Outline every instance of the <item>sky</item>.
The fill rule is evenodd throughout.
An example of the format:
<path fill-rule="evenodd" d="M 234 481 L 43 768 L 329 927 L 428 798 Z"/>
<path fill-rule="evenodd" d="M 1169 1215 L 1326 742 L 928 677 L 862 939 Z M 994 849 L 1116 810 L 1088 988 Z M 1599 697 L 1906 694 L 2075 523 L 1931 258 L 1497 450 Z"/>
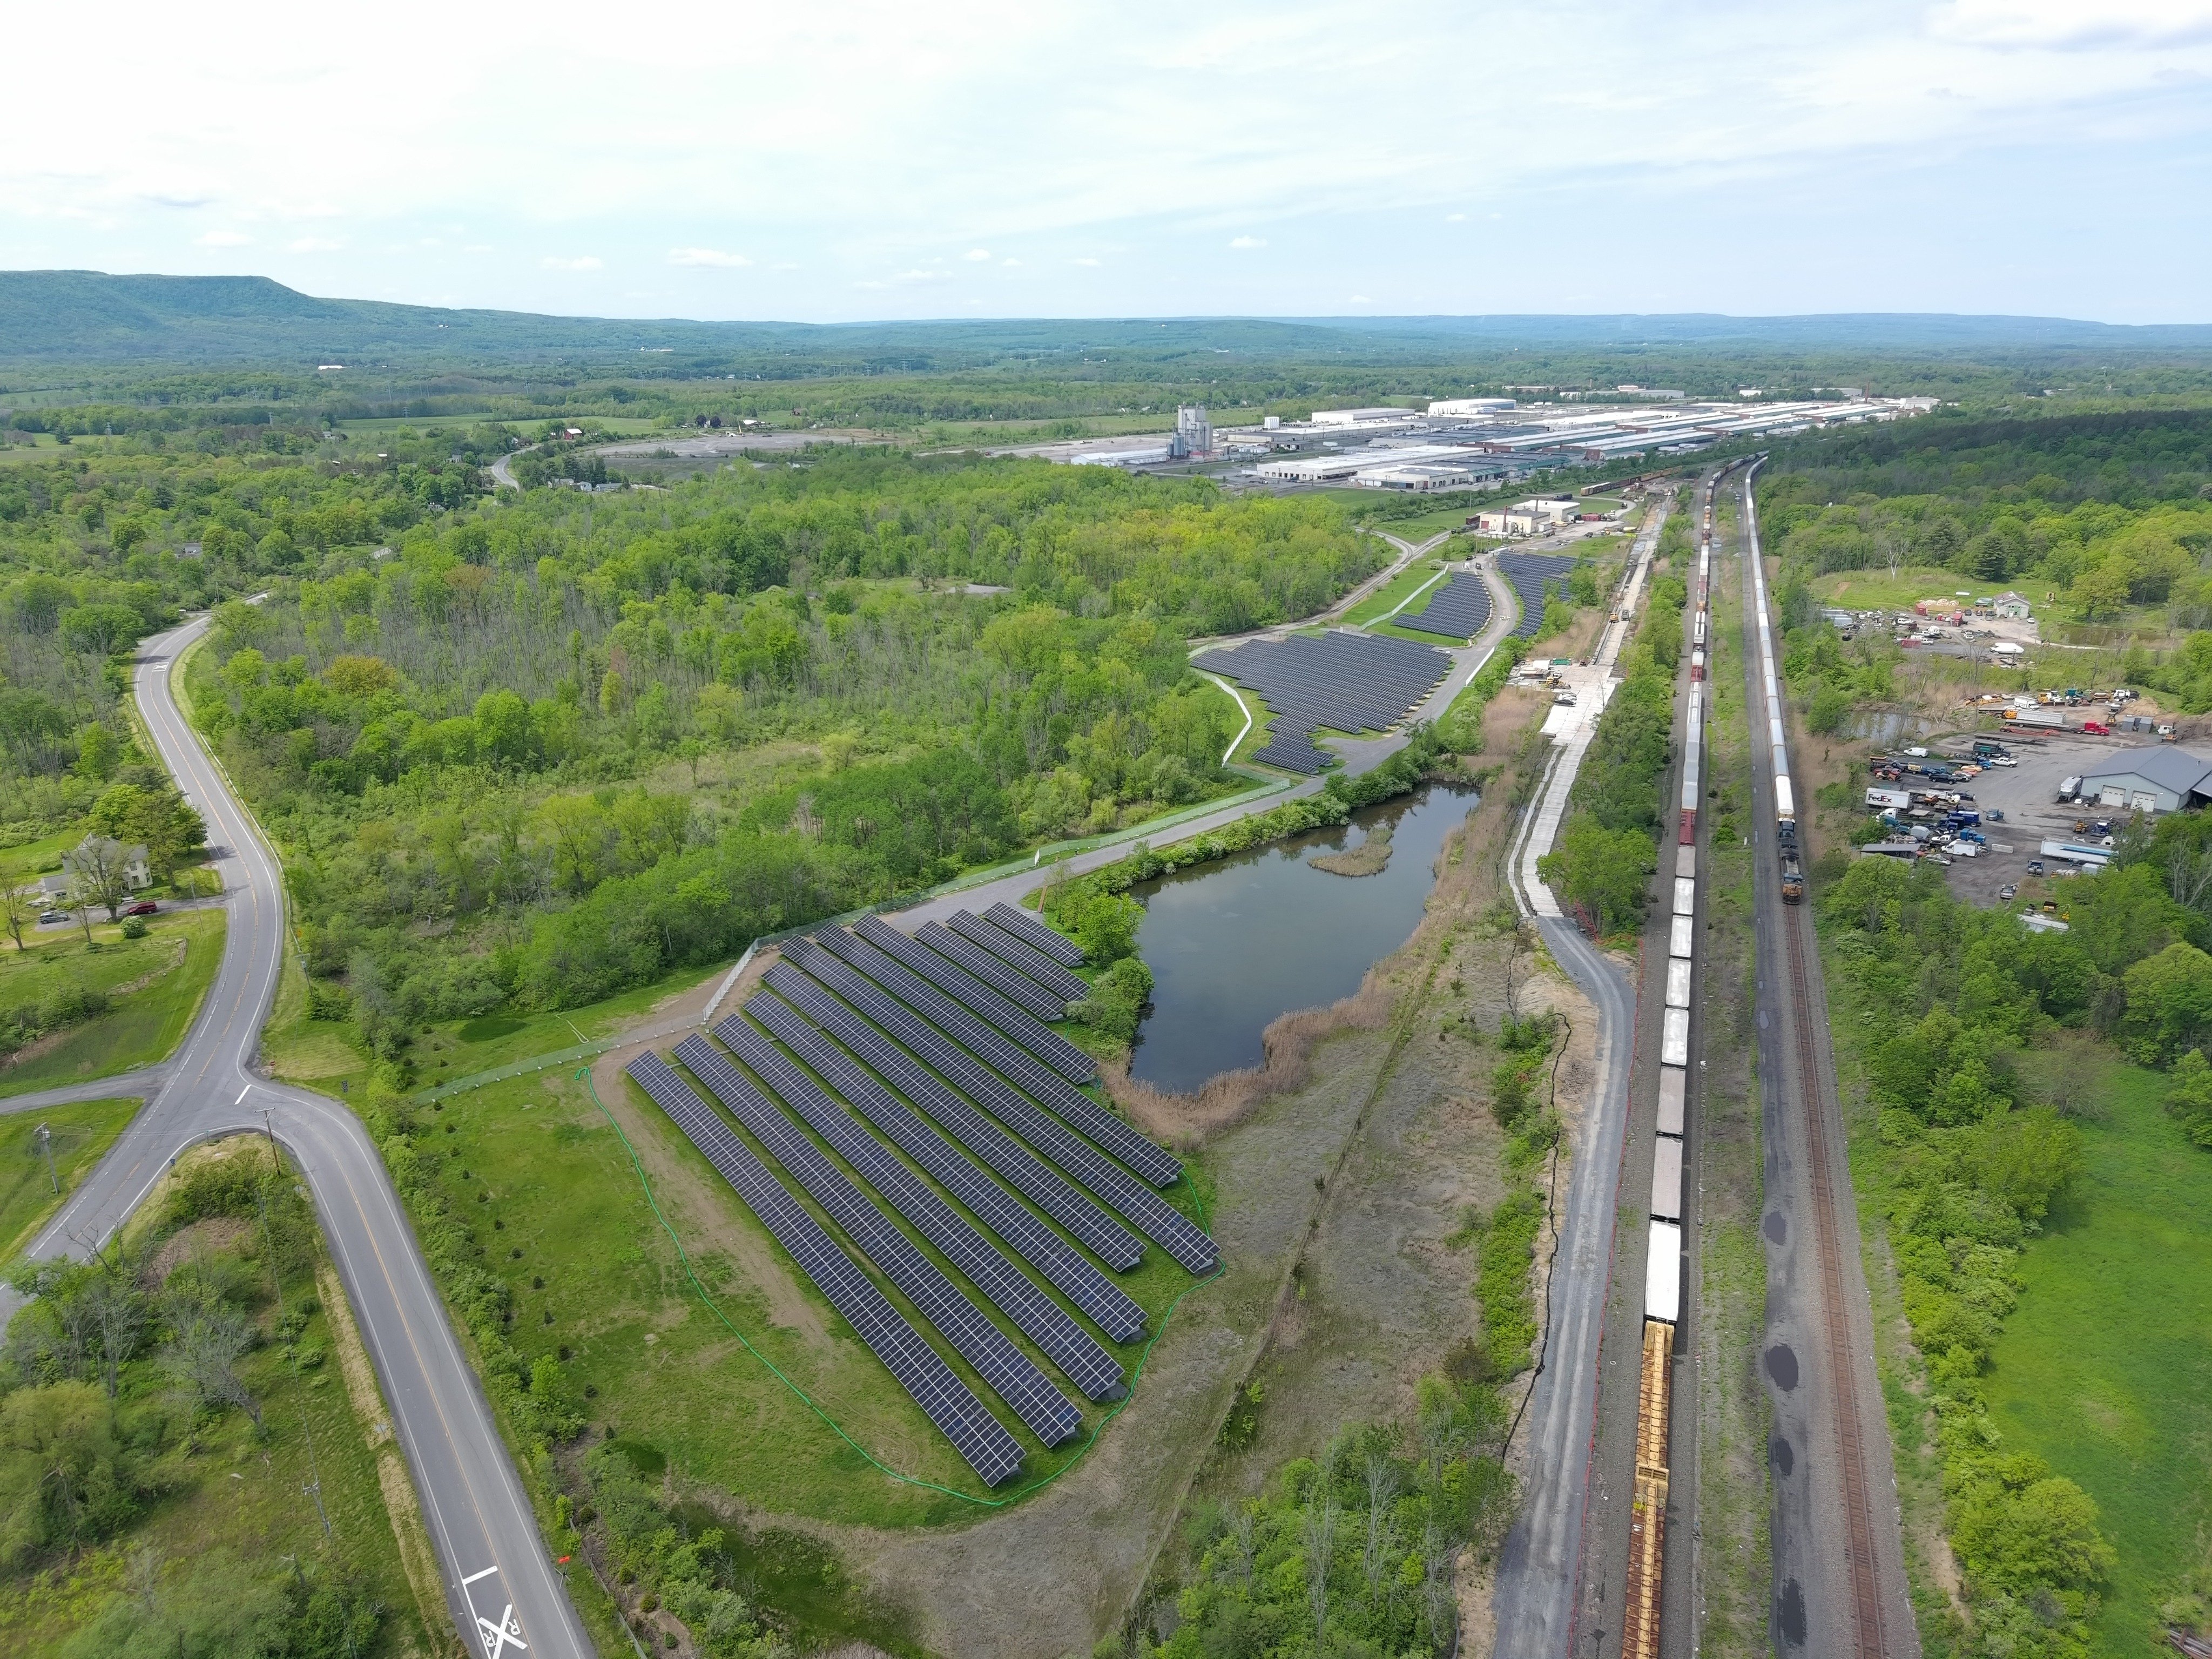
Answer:
<path fill-rule="evenodd" d="M 0 267 L 264 275 L 313 295 L 577 314 L 836 321 L 925 317 L 1929 311 L 2063 316 L 2117 322 L 2212 322 L 2212 0 L 1707 0 L 1693 7 L 1603 0 L 1124 5 L 811 0 L 804 6 L 593 7 L 153 5 L 123 0 L 90 16 L 61 5 L 11 8 L 8 137 L 0 145 Z"/>

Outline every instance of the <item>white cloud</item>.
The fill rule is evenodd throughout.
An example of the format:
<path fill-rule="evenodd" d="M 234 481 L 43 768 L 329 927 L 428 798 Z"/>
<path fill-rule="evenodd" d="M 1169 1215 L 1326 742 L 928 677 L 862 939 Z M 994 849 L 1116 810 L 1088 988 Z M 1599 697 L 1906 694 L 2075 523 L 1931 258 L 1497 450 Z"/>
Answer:
<path fill-rule="evenodd" d="M 749 266 L 753 263 L 748 257 L 738 252 L 701 247 L 678 247 L 669 250 L 667 263 L 681 266 L 732 268 Z"/>
<path fill-rule="evenodd" d="M 1235 250 L 1250 250 L 1262 248 L 1267 246 L 1267 240 L 1247 234 L 1234 237 L 1228 244 L 1229 247 Z"/>
<path fill-rule="evenodd" d="M 345 245 L 342 240 L 309 236 L 297 239 L 288 245 L 288 251 L 297 253 L 334 252 L 342 250 Z"/>
<path fill-rule="evenodd" d="M 549 255 L 541 259 L 540 264 L 544 269 L 577 271 L 596 270 L 603 268 L 603 262 L 596 256 L 588 255 L 569 258 Z"/>
<path fill-rule="evenodd" d="M 1468 216 L 1463 212 L 1454 212 L 1445 216 L 1445 222 L 1449 223 L 1464 222 Z"/>
<path fill-rule="evenodd" d="M 1373 303 L 1370 296 L 1361 294 L 1354 294 L 1349 296 L 1348 303 L 1354 305 L 1366 305 Z"/>
<path fill-rule="evenodd" d="M 1069 263 L 1073 266 L 1097 268 L 1103 263 L 1096 258 L 1079 257 L 1070 259 Z"/>
<path fill-rule="evenodd" d="M 1017 258 L 1008 257 L 1002 259 L 1000 263 L 1003 267 L 1018 267 L 1023 263 Z"/>
<path fill-rule="evenodd" d="M 209 247 L 234 247 L 251 245 L 253 238 L 234 230 L 211 229 L 195 239 L 198 245 Z"/>
<path fill-rule="evenodd" d="M 988 262 L 992 257 L 988 250 L 981 247 L 971 250 L 963 256 L 964 259 L 969 262 Z"/>
<path fill-rule="evenodd" d="M 2212 38 L 2212 4 L 2204 0 L 2105 0 L 2093 8 L 2074 0 L 1951 0 L 1937 8 L 1929 22 L 1937 36 L 1978 44 L 2014 48 L 2075 49 L 2133 46 L 2160 46 L 2197 43 Z"/>

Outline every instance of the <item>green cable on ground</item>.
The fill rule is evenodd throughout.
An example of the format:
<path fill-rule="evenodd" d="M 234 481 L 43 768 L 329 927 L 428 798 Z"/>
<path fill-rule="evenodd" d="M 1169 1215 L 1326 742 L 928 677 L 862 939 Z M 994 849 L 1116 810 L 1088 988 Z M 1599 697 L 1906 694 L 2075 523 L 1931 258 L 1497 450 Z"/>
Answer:
<path fill-rule="evenodd" d="M 1158 1327 L 1140 1352 L 1123 1398 L 1100 1419 L 1081 1449 L 1060 1468 L 1013 1493 L 1000 1497 L 979 1497 L 889 1468 L 860 1445 L 802 1389 L 755 1346 L 720 1308 L 696 1278 L 678 1235 L 660 1209 L 635 1146 L 598 1093 L 587 1066 L 574 1074 L 586 1083 L 593 1100 L 626 1147 L 653 1214 L 674 1245 L 686 1277 L 702 1302 L 747 1351 L 868 1464 L 896 1480 L 944 1494 L 981 1507 L 1004 1507 L 1052 1483 L 1083 1461 L 1109 1423 L 1132 1401 L 1152 1352 L 1181 1302 L 1194 1291 L 1219 1277 L 1225 1269 L 1220 1261 L 1212 1273 L 1182 1291 L 1162 1314 Z M 1201 1227 L 1205 1225 L 1204 1206 L 1194 1182 L 1189 1183 Z"/>

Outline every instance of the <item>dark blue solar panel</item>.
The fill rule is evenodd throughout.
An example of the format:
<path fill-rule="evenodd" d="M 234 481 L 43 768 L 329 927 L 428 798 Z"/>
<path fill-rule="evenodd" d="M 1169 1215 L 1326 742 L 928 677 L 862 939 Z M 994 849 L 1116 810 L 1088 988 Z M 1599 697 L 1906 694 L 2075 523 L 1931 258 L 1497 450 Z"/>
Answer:
<path fill-rule="evenodd" d="M 1145 1310 L 1085 1256 L 951 1145 L 905 1103 L 845 1055 L 848 1049 L 909 1100 L 933 1098 L 937 1105 L 931 1115 L 968 1114 L 987 1129 L 992 1126 L 879 1030 L 789 963 L 776 963 L 763 981 L 799 1013 L 787 1016 L 769 1001 L 756 1015 L 817 1073 L 828 1079 L 881 1131 L 1117 1342 L 1142 1334 Z M 1126 1246 L 1132 1264 L 1140 1254 L 1134 1238 L 1003 1137 L 1044 1182 L 1057 1184 L 1070 1204 L 1083 1206 Z"/>
<path fill-rule="evenodd" d="M 732 1016 L 716 1025 L 715 1033 L 766 1087 L 795 1112 L 867 1182 L 897 1213 L 934 1246 L 1095 1401 L 1119 1395 L 1124 1380 L 1121 1367 L 1058 1303 L 1038 1288 L 920 1176 L 881 1143 L 759 1030 Z M 826 1077 L 848 1090 L 860 1089 L 864 1074 L 775 997 L 763 993 L 748 1000 L 745 1013 L 791 1032 L 810 1066 L 826 1054 L 836 1058 Z"/>
<path fill-rule="evenodd" d="M 1546 604 L 1545 586 L 1547 582 L 1562 581 L 1577 562 L 1572 557 L 1526 553 L 1499 553 L 1496 561 L 1500 575 L 1513 587 L 1521 602 L 1522 615 L 1511 633 L 1521 637 L 1533 637 L 1539 631 Z"/>
<path fill-rule="evenodd" d="M 1018 1442 L 996 1420 L 944 1360 L 760 1160 L 659 1056 L 647 1051 L 625 1068 L 726 1179 L 811 1282 L 898 1380 L 988 1486 L 995 1486 L 1018 1472 L 1024 1456 Z"/>
<path fill-rule="evenodd" d="M 945 1055 L 944 1061 L 927 1054 L 924 1057 L 1032 1146 L 1194 1273 L 1211 1273 L 1218 1258 L 1212 1238 L 1150 1188 L 1093 1149 L 998 1076 L 975 1065 L 971 1056 Z M 833 927 L 816 935 L 823 945 L 834 947 L 858 971 L 919 1013 L 942 1025 L 958 1010 L 942 995 L 883 953 Z"/>
<path fill-rule="evenodd" d="M 1256 640 L 1206 652 L 1194 660 L 1198 667 L 1239 681 L 1264 699 L 1273 716 L 1270 744 L 1255 754 L 1267 763 L 1311 775 L 1323 769 L 1328 758 L 1311 739 L 1317 727 L 1350 733 L 1389 727 L 1409 716 L 1452 666 L 1450 656 L 1435 647 L 1397 638 L 1334 629 L 1319 635 L 1291 635 L 1279 640 Z"/>
<path fill-rule="evenodd" d="M 914 937 L 1041 1021 L 1065 1018 L 1068 996 L 1056 994 L 964 937 L 932 920 L 917 927 Z"/>
<path fill-rule="evenodd" d="M 1127 1269 L 1141 1261 L 1142 1247 L 1136 1237 L 1040 1160 L 969 1101 L 939 1084 L 933 1090 L 910 1086 L 902 1079 L 908 1099 L 931 1115 L 946 1132 L 1115 1269 Z M 959 1088 L 972 1087 L 971 1077 L 988 1077 L 985 1067 L 858 970 L 810 942 L 793 940 L 784 945 L 785 957 L 828 987 Z M 864 1054 L 862 1057 L 880 1071 L 877 1055 Z"/>
<path fill-rule="evenodd" d="M 1072 1001 L 1088 997 L 1090 987 L 1053 957 L 984 919 L 963 909 L 948 918 L 948 927 L 1066 1000 Z"/>
<path fill-rule="evenodd" d="M 1013 907 L 1002 902 L 994 902 L 984 914 L 986 919 L 1035 947 L 1063 965 L 1070 967 L 1081 966 L 1086 958 L 1081 948 L 1055 930 Z"/>
<path fill-rule="evenodd" d="M 1425 608 L 1415 613 L 1402 613 L 1393 620 L 1397 626 L 1465 642 L 1480 631 L 1492 617 L 1490 589 L 1479 574 L 1457 572 L 1438 588 L 1432 590 Z"/>
<path fill-rule="evenodd" d="M 854 925 L 854 933 L 955 1000 L 981 1021 L 1074 1083 L 1082 1083 L 1097 1075 L 1094 1060 L 937 951 L 914 939 L 872 915 L 863 915 Z"/>
<path fill-rule="evenodd" d="M 848 1236 L 1049 1447 L 1063 1443 L 1081 1429 L 1081 1413 L 1027 1356 L 772 1102 L 745 1079 L 713 1045 L 695 1033 L 679 1043 L 674 1053 L 825 1210 Z"/>

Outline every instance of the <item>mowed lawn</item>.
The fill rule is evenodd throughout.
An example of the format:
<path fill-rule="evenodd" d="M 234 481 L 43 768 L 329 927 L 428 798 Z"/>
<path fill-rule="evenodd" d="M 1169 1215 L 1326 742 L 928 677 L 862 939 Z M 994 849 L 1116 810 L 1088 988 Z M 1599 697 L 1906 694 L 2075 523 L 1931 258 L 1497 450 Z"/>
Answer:
<path fill-rule="evenodd" d="M 617 1075 L 605 1103 L 623 1133 L 620 1136 L 573 1065 L 459 1094 L 418 1111 L 419 1144 L 441 1166 L 448 1192 L 514 1296 L 513 1340 L 529 1358 L 552 1352 L 591 1394 L 592 1421 L 757 1510 L 840 1522 L 897 1527 L 941 1524 L 978 1514 L 969 1504 L 872 1468 L 859 1448 L 900 1474 L 981 1497 L 980 1483 L 889 1374 L 796 1269 L 725 1182 L 636 1086 Z M 957 1356 L 940 1349 L 1030 1454 L 1015 1492 L 1072 1462 L 1082 1443 L 1048 1452 Z M 1141 1267 L 1118 1280 L 1149 1311 L 1152 1328 L 1193 1279 L 1152 1247 Z M 1044 1368 L 1085 1413 L 1085 1440 L 1109 1408 L 1089 1404 L 1044 1360 Z M 702 1303 L 661 1216 L 729 1325 Z M 1133 1373 L 1143 1340 L 1109 1348 Z M 632 1147 L 653 1183 L 650 1201 L 632 1158 Z M 1187 1206 L 1188 1185 L 1168 1196 Z"/>
<path fill-rule="evenodd" d="M 111 1146 L 143 1103 L 135 1097 L 71 1103 L 0 1120 L 0 1267 L 7 1263 Z M 49 1145 L 42 1150 L 36 1133 L 41 1125 L 49 1130 Z"/>
<path fill-rule="evenodd" d="M 0 1097 L 109 1076 L 165 1059 L 185 1035 L 222 958 L 226 924 L 222 909 L 157 915 L 143 940 L 125 940 L 112 924 L 94 928 L 99 951 L 88 953 L 82 932 L 74 929 L 18 955 L 11 950 L 0 957 L 0 1003 L 40 1002 L 69 982 L 108 992 L 116 998 L 107 1013 L 64 1030 L 58 1042 L 0 1069 Z M 140 990 L 120 991 L 149 975 L 159 975 Z M 184 945 L 184 961 L 174 965 L 179 941 Z"/>
<path fill-rule="evenodd" d="M 2042 1238 L 2023 1252 L 2019 1269 L 2026 1289 L 2001 1338 L 1987 1385 L 1991 1413 L 2009 1448 L 2033 1452 L 2085 1488 L 2100 1507 L 2104 1531 L 2120 1557 L 2094 1643 L 2100 1656 L 2150 1656 L 2168 1651 L 2157 1636 L 2156 1608 L 2204 1557 L 2212 1512 L 2212 1152 L 2194 1147 L 2162 1109 L 2163 1076 L 2127 1066 L 2112 1073 L 2110 1120 L 2085 1126 L 2087 1170 Z"/>

